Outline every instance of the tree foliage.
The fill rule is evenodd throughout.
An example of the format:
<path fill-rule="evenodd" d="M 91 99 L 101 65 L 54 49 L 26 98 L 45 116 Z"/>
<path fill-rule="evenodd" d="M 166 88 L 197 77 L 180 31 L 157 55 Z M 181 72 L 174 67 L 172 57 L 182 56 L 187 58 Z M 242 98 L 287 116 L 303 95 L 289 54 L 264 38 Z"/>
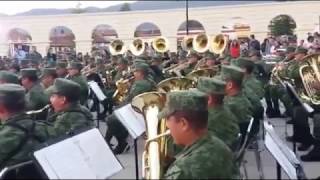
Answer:
<path fill-rule="evenodd" d="M 271 35 L 275 36 L 286 35 L 294 35 L 294 31 L 296 27 L 296 23 L 295 22 L 290 16 L 286 15 L 280 15 L 272 19 L 268 27 L 271 33 Z"/>
<path fill-rule="evenodd" d="M 120 11 L 130 11 L 131 9 L 131 8 L 129 3 L 125 3 L 120 7 Z"/>
<path fill-rule="evenodd" d="M 71 9 L 71 13 L 75 14 L 79 14 L 84 13 L 87 11 L 85 9 L 81 8 L 81 3 L 78 3 L 75 8 Z"/>

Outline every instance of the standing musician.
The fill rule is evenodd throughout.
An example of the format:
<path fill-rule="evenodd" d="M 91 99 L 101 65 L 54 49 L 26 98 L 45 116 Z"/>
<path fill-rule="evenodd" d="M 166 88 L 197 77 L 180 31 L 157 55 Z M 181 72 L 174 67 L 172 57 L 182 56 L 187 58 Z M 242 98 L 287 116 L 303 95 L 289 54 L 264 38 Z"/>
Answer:
<path fill-rule="evenodd" d="M 143 63 L 138 63 L 134 65 L 133 74 L 134 72 L 134 81 L 131 87 L 130 88 L 128 95 L 125 99 L 123 103 L 124 104 L 131 102 L 132 98 L 139 94 L 150 91 L 154 88 L 153 84 L 147 79 L 148 73 L 148 65 Z M 108 129 L 106 133 L 105 138 L 106 142 L 110 144 L 112 137 L 115 137 L 118 143 L 114 151 L 115 154 L 120 154 L 124 152 L 124 151 L 128 149 L 128 142 L 127 144 L 126 139 L 128 136 L 128 132 L 124 126 L 122 125 L 114 114 L 113 114 L 107 118 L 107 122 Z"/>
<path fill-rule="evenodd" d="M 234 166 L 232 160 L 232 153 L 228 147 L 219 139 L 212 134 L 208 132 L 208 112 L 207 99 L 205 94 L 196 91 L 188 90 L 190 91 L 182 90 L 184 91 L 171 92 L 167 94 L 167 98 L 165 106 L 158 116 L 159 119 L 166 118 L 166 124 L 170 131 L 174 141 L 177 144 L 185 147 L 180 153 L 175 156 L 175 160 L 167 169 L 163 178 L 168 179 L 230 179 L 234 177 L 233 174 Z"/>
<path fill-rule="evenodd" d="M 200 91 L 207 94 L 208 98 L 208 130 L 214 134 L 219 138 L 226 144 L 231 148 L 231 147 L 236 140 L 240 131 L 238 125 L 237 120 L 233 113 L 229 109 L 225 107 L 223 101 L 225 94 L 225 90 L 226 82 L 220 79 L 216 78 L 200 77 L 198 81 L 197 88 Z"/>
<path fill-rule="evenodd" d="M 88 86 L 87 82 L 86 77 L 85 77 L 80 73 L 82 68 L 82 64 L 79 62 L 72 62 L 68 65 L 67 70 L 68 68 L 68 75 L 69 75 L 67 79 L 71 80 L 79 84 L 80 86 L 81 95 L 80 98 L 80 104 L 84 105 L 86 102 L 88 98 L 89 87 Z"/>
<path fill-rule="evenodd" d="M 93 117 L 90 111 L 84 106 L 80 105 L 81 93 L 81 89 L 79 84 L 73 81 L 61 78 L 57 78 L 52 86 L 51 86 L 45 91 L 49 94 L 50 98 L 50 102 L 53 109 L 54 113 L 47 118 L 47 121 L 53 124 L 53 126 L 49 128 L 50 136 L 57 137 L 65 135 L 79 129 L 90 127 L 94 127 Z"/>

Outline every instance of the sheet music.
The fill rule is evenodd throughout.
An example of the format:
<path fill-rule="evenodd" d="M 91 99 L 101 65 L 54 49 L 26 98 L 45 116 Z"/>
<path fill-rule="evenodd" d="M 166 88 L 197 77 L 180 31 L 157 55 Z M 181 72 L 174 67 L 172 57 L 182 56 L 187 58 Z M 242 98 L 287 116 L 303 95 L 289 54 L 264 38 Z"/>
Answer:
<path fill-rule="evenodd" d="M 264 122 L 264 126 L 266 130 L 265 139 L 264 143 L 269 151 L 286 173 L 290 179 L 297 179 L 297 173 L 296 168 L 300 163 L 293 152 L 284 144 L 279 137 L 275 132 L 272 126 L 273 125 L 270 125 L 266 122 Z"/>
<path fill-rule="evenodd" d="M 138 113 L 132 108 L 131 104 L 128 104 L 114 111 L 115 114 L 120 121 L 127 129 L 131 136 L 135 139 L 140 136 L 145 132 L 146 128 L 143 115 L 139 113 Z"/>
<path fill-rule="evenodd" d="M 103 93 L 101 89 L 95 81 L 91 81 L 89 82 L 88 83 L 88 84 L 90 88 L 95 94 L 99 100 L 100 101 L 104 101 L 106 98 L 105 94 Z"/>
<path fill-rule="evenodd" d="M 105 179 L 113 175 L 123 169 L 123 168 L 112 152 L 111 150 L 104 140 L 98 129 L 94 128 L 85 132 L 52 145 L 35 152 L 34 155 L 36 159 L 50 179 Z"/>

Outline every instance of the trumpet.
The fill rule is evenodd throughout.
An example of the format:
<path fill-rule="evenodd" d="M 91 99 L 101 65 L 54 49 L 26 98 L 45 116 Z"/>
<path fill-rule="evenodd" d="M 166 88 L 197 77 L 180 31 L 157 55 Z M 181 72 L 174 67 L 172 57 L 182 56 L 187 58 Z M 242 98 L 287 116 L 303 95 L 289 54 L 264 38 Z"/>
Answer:
<path fill-rule="evenodd" d="M 49 104 L 47 105 L 42 108 L 38 110 L 34 110 L 28 111 L 26 113 L 27 115 L 31 115 L 41 113 L 46 110 L 51 108 L 51 105 Z"/>

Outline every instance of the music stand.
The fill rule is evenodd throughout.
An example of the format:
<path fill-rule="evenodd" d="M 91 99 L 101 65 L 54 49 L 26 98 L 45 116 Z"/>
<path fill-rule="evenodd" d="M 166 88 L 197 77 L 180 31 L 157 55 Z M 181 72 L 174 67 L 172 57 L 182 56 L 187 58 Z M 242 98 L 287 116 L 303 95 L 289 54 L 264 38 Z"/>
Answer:
<path fill-rule="evenodd" d="M 296 157 L 292 150 L 289 149 L 276 133 L 273 127 L 270 123 L 271 122 L 264 122 L 265 134 L 264 143 L 268 151 L 269 151 L 276 161 L 276 165 L 277 179 L 281 179 L 281 168 L 285 171 L 289 178 L 290 179 L 306 179 L 306 177 L 302 166 L 300 162 Z"/>
<path fill-rule="evenodd" d="M 111 149 L 105 141 L 99 130 L 96 128 L 91 129 L 82 129 L 72 135 L 68 135 L 64 137 L 54 140 L 42 145 L 39 149 L 33 153 L 33 159 L 37 167 L 42 173 L 43 176 L 50 179 L 89 179 L 105 179 L 112 176 L 122 170 L 123 168 L 120 162 L 113 153 Z"/>
<path fill-rule="evenodd" d="M 104 101 L 106 98 L 107 100 L 107 98 L 97 83 L 98 82 L 93 81 L 89 81 L 88 84 L 90 89 L 93 93 L 95 98 L 97 99 L 99 103 L 96 104 L 97 120 L 97 128 L 101 127 L 100 126 L 100 120 L 99 116 L 100 112 L 100 102 Z"/>
<path fill-rule="evenodd" d="M 114 113 L 115 115 L 128 131 L 134 140 L 134 147 L 135 159 L 135 163 L 136 179 L 139 179 L 139 174 L 138 159 L 138 155 L 137 140 L 146 130 L 146 128 L 143 115 L 136 112 L 132 107 L 130 103 L 114 111 Z"/>

